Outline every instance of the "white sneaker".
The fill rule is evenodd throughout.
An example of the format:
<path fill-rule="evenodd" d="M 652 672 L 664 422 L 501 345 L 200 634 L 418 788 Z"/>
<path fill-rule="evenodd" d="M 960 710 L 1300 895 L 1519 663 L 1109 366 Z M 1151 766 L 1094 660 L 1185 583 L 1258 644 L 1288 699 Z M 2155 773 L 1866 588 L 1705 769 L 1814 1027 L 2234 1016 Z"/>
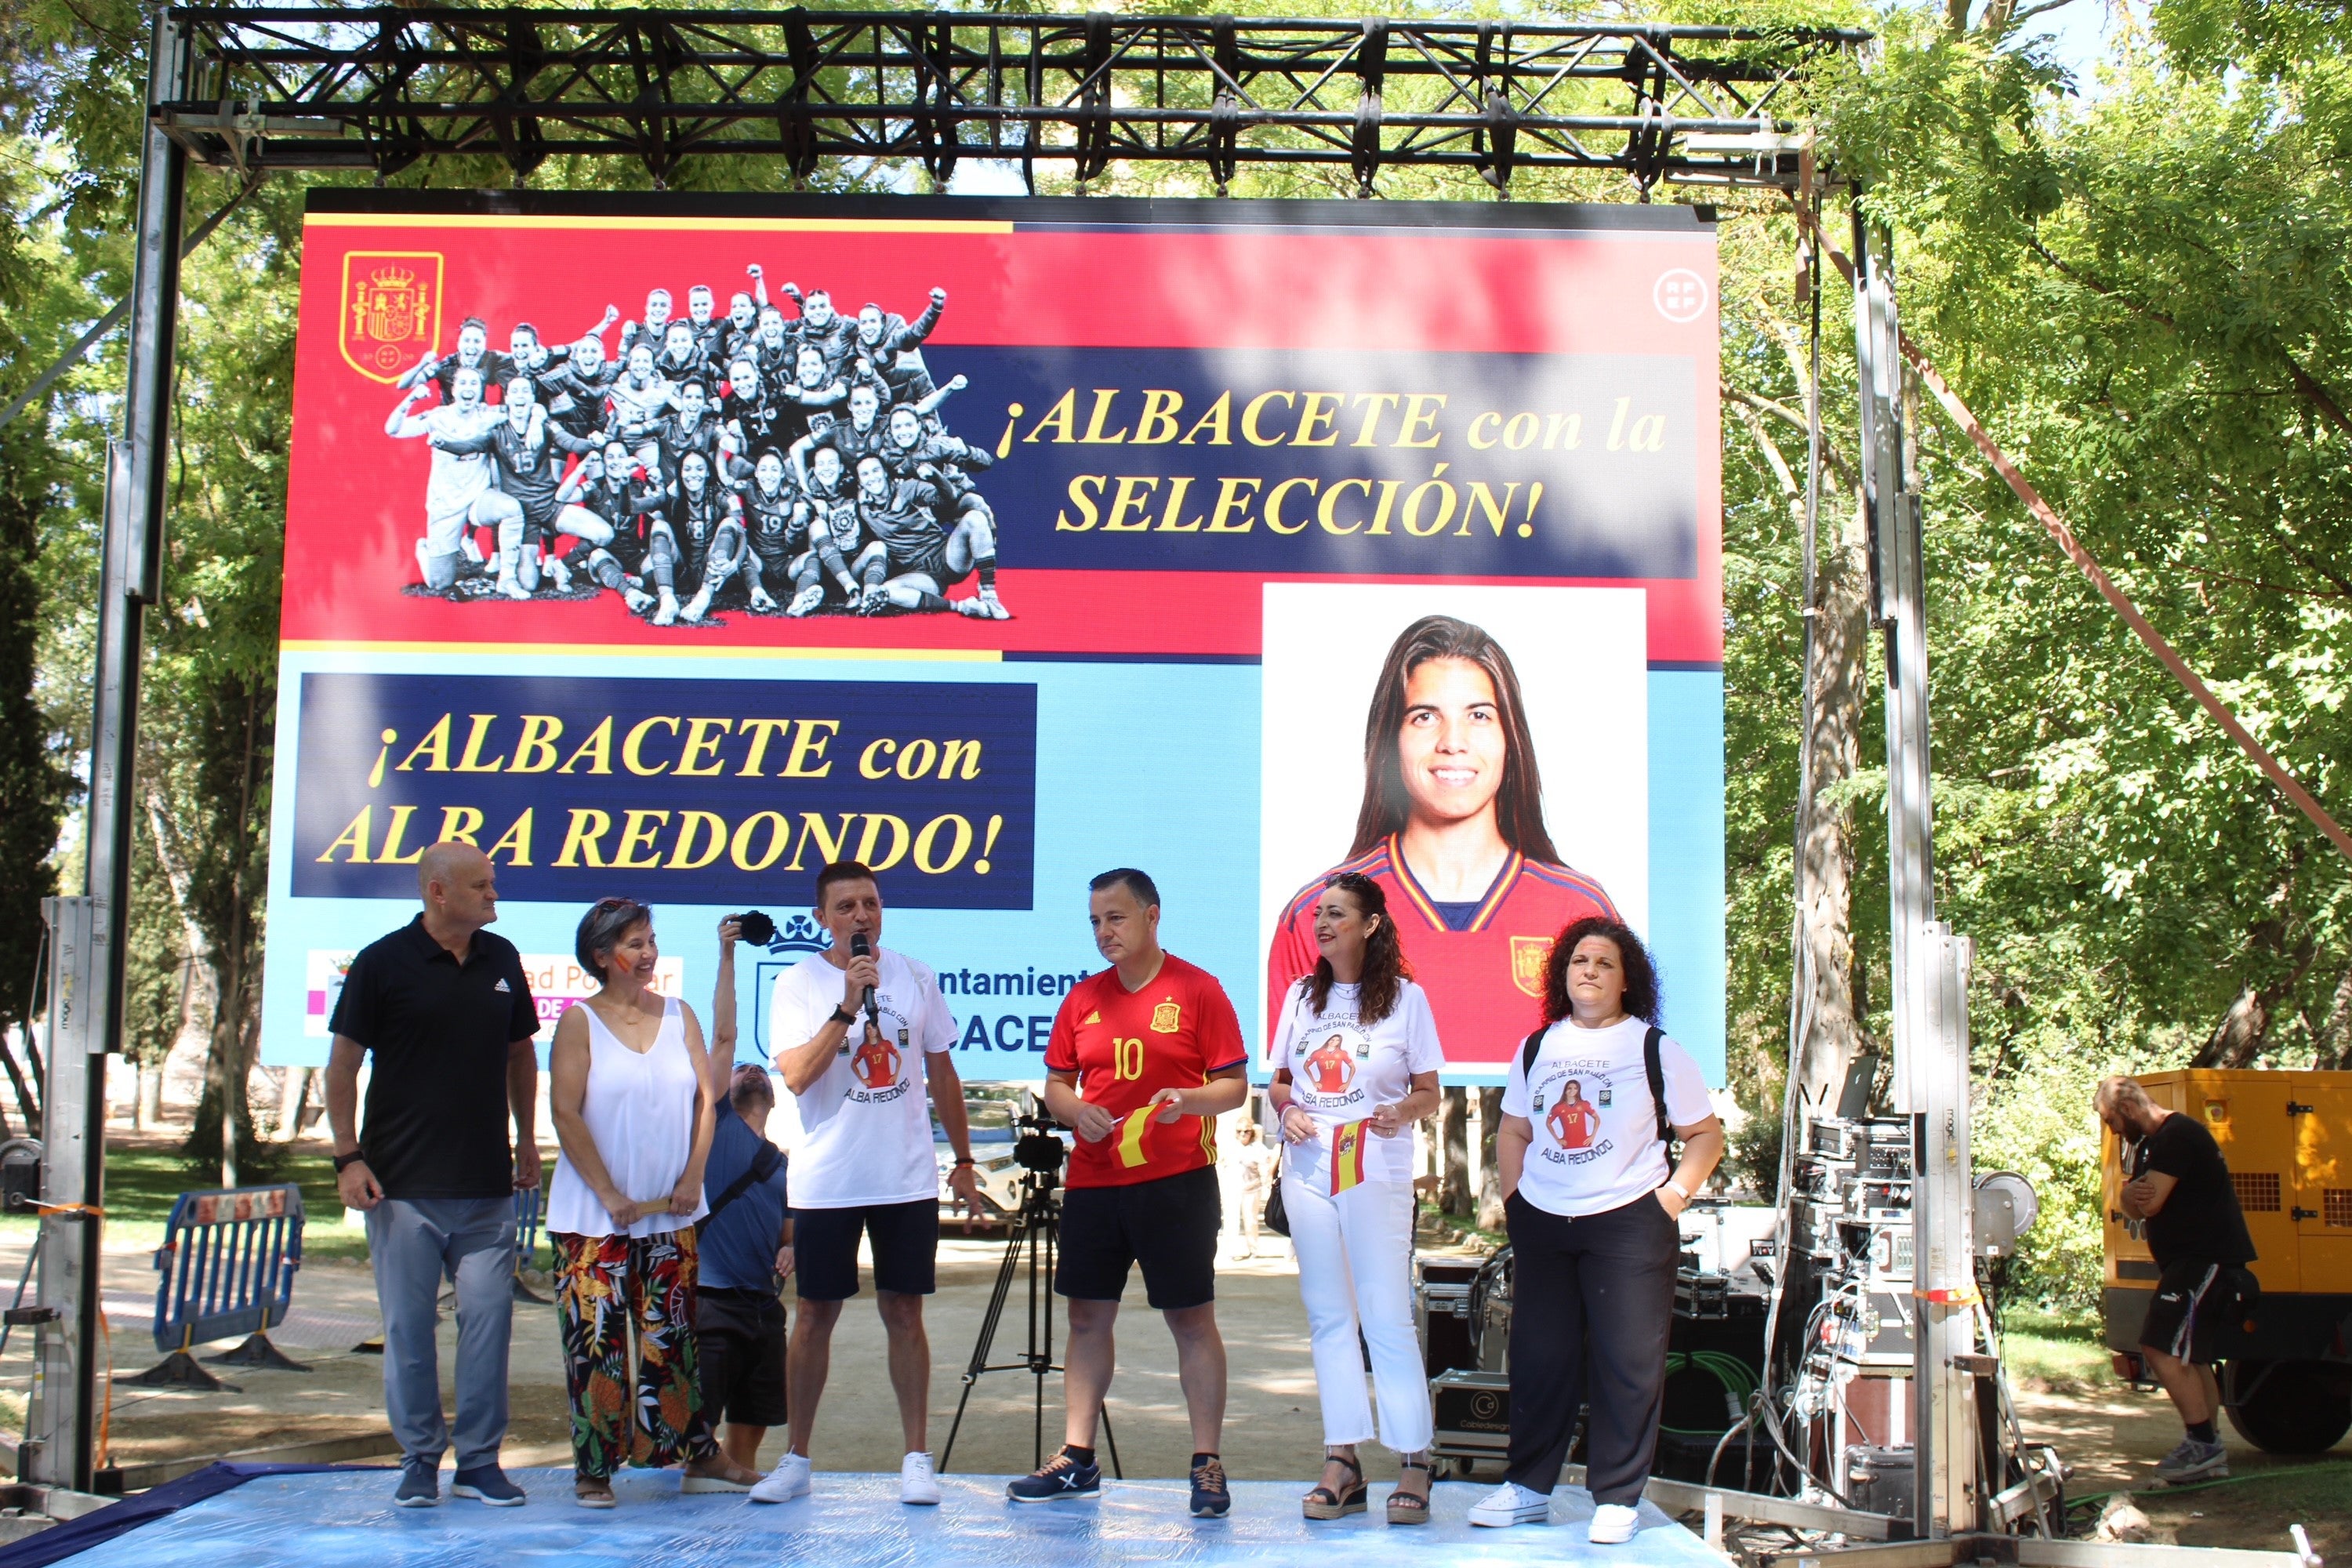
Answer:
<path fill-rule="evenodd" d="M 1590 1521 L 1589 1542 L 1593 1544 L 1618 1544 L 1630 1542 L 1637 1532 L 1637 1510 L 1622 1505 L 1599 1505 Z"/>
<path fill-rule="evenodd" d="M 1510 1481 L 1505 1481 L 1469 1510 L 1468 1521 L 1475 1526 L 1503 1527 L 1529 1522 L 1549 1522 L 1550 1497 Z"/>
<path fill-rule="evenodd" d="M 761 1503 L 780 1503 L 808 1495 L 812 1486 L 812 1462 L 809 1458 L 788 1451 L 772 1472 L 751 1489 L 749 1495 L 751 1501 Z"/>
<path fill-rule="evenodd" d="M 902 1460 L 900 1498 L 902 1504 L 928 1506 L 938 1505 L 941 1500 L 932 1458 L 927 1452 L 908 1452 Z"/>

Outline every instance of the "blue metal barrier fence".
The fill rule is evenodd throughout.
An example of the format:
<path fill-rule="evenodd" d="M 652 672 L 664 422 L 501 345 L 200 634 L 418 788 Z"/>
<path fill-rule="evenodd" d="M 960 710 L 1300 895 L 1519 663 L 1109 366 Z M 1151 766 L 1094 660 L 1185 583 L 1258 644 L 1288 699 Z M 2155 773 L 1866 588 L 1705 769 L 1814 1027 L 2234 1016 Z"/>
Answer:
<path fill-rule="evenodd" d="M 167 1352 L 164 1362 L 128 1381 L 152 1386 L 226 1387 L 191 1354 L 194 1345 L 242 1333 L 250 1336 L 235 1350 L 207 1359 L 219 1363 L 308 1371 L 269 1344 L 266 1331 L 284 1321 L 300 1260 L 304 1211 L 299 1188 L 289 1183 L 276 1185 L 187 1193 L 176 1199 L 154 1259 L 159 1280 L 153 1330 L 157 1350 Z"/>

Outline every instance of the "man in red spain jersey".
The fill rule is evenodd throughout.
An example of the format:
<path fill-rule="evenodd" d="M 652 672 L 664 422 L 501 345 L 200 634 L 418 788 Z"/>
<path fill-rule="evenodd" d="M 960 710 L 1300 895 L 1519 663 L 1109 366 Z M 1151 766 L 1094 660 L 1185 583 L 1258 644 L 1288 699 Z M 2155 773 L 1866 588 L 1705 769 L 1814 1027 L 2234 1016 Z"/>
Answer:
<path fill-rule="evenodd" d="M 1214 1314 L 1214 1256 L 1222 1205 L 1215 1167 L 1215 1118 L 1246 1098 L 1245 1049 L 1234 1010 L 1216 978 L 1159 946 L 1160 897 L 1149 875 L 1120 868 L 1091 880 L 1090 920 L 1098 951 L 1112 966 L 1074 985 L 1061 1003 L 1046 1048 L 1045 1109 L 1076 1133 L 1063 1205 L 1055 1289 L 1067 1300 L 1065 1447 L 1036 1472 L 1007 1487 L 1013 1500 L 1039 1502 L 1099 1495 L 1099 1473 L 1093 1448 L 1098 1417 L 1115 1365 L 1114 1325 L 1129 1272 L 1140 1263 L 1150 1306 L 1160 1310 L 1175 1340 L 1192 1436 L 1191 1512 L 1222 1517 L 1231 1500 L 1218 1450 L 1226 1390 L 1226 1359 Z"/>
<path fill-rule="evenodd" d="M 1405 628 L 1389 650 L 1368 713 L 1365 745 L 1366 784 L 1349 858 L 1307 884 L 1281 910 L 1269 952 L 1269 1007 L 1277 1010 L 1294 982 L 1315 968 L 1314 910 L 1331 876 L 1352 871 L 1379 882 L 1392 911 L 1411 973 L 1429 996 L 1450 1068 L 1505 1068 L 1525 1034 L 1539 1025 L 1544 967 L 1553 936 L 1575 921 L 1591 915 L 1619 918 L 1601 884 L 1564 866 L 1544 824 L 1541 783 L 1517 677 L 1506 652 L 1485 630 L 1452 617 L 1432 615 Z"/>

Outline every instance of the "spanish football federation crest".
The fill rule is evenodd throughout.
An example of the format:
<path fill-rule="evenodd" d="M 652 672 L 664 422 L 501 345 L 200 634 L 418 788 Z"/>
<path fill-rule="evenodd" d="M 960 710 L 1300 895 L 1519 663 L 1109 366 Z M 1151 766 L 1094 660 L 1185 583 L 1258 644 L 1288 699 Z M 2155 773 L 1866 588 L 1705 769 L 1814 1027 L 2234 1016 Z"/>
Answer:
<path fill-rule="evenodd" d="M 1181 1026 L 1181 1005 L 1171 1000 L 1155 1005 L 1150 1028 L 1154 1032 L 1167 1034 L 1179 1033 Z"/>
<path fill-rule="evenodd" d="M 443 254 L 436 252 L 352 251 L 343 260 L 341 350 L 347 363 L 367 377 L 389 385 L 434 345 L 442 307 Z"/>
<path fill-rule="evenodd" d="M 1543 995 L 1545 969 L 1554 938 L 1514 936 L 1510 940 L 1512 976 L 1517 986 L 1529 996 L 1539 998 Z"/>

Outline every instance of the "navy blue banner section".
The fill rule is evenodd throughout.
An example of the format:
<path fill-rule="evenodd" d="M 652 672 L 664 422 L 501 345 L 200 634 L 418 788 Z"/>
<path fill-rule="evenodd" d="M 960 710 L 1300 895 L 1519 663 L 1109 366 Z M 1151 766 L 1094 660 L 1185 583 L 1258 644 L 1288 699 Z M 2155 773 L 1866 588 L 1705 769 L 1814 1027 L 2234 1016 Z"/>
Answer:
<path fill-rule="evenodd" d="M 955 429 L 997 459 L 982 486 L 1001 523 L 1003 562 L 1017 567 L 1536 578 L 1690 578 L 1697 568 L 1697 402 L 1688 359 L 1643 356 L 942 346 L 926 353 L 935 375 L 967 378 L 946 409 Z"/>
<path fill-rule="evenodd" d="M 428 676 L 310 673 L 302 677 L 292 891 L 305 897 L 414 899 L 418 857 L 433 840 L 462 837 L 489 851 L 504 898 L 583 902 L 620 889 L 647 900 L 724 906 L 807 902 L 814 871 L 829 860 L 856 858 L 889 873 L 892 903 L 916 909 L 1029 909 L 1034 870 L 1037 701 L 1034 684 L 522 678 L 477 674 L 459 683 Z"/>

